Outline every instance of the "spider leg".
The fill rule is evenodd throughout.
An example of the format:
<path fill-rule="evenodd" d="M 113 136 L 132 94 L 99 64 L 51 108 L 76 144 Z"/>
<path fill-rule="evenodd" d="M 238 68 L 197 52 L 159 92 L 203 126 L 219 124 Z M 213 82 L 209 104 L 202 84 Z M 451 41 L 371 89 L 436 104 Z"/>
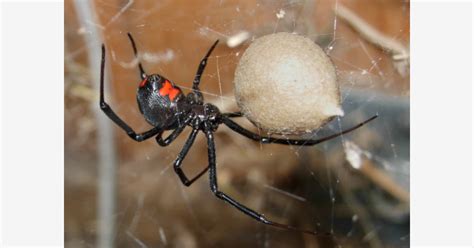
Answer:
<path fill-rule="evenodd" d="M 181 168 L 181 165 L 184 159 L 195 140 L 196 136 L 199 131 L 198 129 L 193 129 L 179 154 L 174 162 L 174 169 L 176 173 L 179 177 L 181 181 L 185 186 L 189 186 L 202 176 L 209 168 L 209 166 L 208 166 L 193 178 L 189 180 Z"/>
<path fill-rule="evenodd" d="M 135 42 L 131 34 L 132 33 L 127 33 L 127 34 L 129 38 L 134 52 L 135 58 L 138 58 L 138 54 Z M 140 76 L 142 80 L 146 78 L 146 74 L 140 61 L 139 60 L 138 65 L 140 72 Z"/>
<path fill-rule="evenodd" d="M 208 152 L 210 183 L 211 191 L 220 199 L 236 208 L 240 211 L 256 220 L 265 224 L 280 228 L 297 231 L 303 232 L 308 234 L 317 235 L 323 234 L 313 231 L 300 229 L 295 227 L 284 224 L 279 223 L 269 220 L 259 213 L 249 208 L 235 200 L 226 194 L 218 190 L 217 176 L 216 165 L 216 159 L 215 146 L 213 134 L 211 130 L 207 129 L 205 132 L 207 140 L 208 146 Z M 324 235 L 328 235 L 326 232 Z"/>
<path fill-rule="evenodd" d="M 216 40 L 207 53 L 203 58 L 200 63 L 197 71 L 195 75 L 195 77 L 193 81 L 193 91 L 196 96 L 198 96 L 198 98 L 202 100 L 203 99 L 202 94 L 199 89 L 199 85 L 201 78 L 203 72 L 207 64 L 207 62 L 208 58 L 216 46 L 218 44 L 219 40 Z"/>
<path fill-rule="evenodd" d="M 101 61 L 100 84 L 100 107 L 103 112 L 115 123 L 127 133 L 129 137 L 138 142 L 140 142 L 152 137 L 161 131 L 161 128 L 156 127 L 149 130 L 145 132 L 138 134 L 127 124 L 119 117 L 115 113 L 109 105 L 105 102 L 104 97 L 104 78 L 105 56 L 105 47 L 106 46 L 102 45 L 102 57 Z"/>
<path fill-rule="evenodd" d="M 240 117 L 244 116 L 243 115 L 243 113 L 241 112 L 231 112 L 229 113 L 223 113 L 222 115 L 229 118 Z"/>
<path fill-rule="evenodd" d="M 193 119 L 194 115 L 193 114 L 189 114 L 186 119 L 175 129 L 172 132 L 167 138 L 163 139 L 162 136 L 162 135 L 164 131 L 163 129 L 156 137 L 156 140 L 159 145 L 165 147 L 163 146 L 167 146 L 173 142 L 182 132 L 190 121 Z"/>
<path fill-rule="evenodd" d="M 310 146 L 315 145 L 320 143 L 337 137 L 355 130 L 359 128 L 378 117 L 378 115 L 374 115 L 374 116 L 350 128 L 344 130 L 338 133 L 333 134 L 322 138 L 316 139 L 283 139 L 268 137 L 261 136 L 246 129 L 241 126 L 235 122 L 224 116 L 222 120 L 224 124 L 234 131 L 250 139 L 264 143 L 274 143 L 288 145 L 293 145 Z"/>

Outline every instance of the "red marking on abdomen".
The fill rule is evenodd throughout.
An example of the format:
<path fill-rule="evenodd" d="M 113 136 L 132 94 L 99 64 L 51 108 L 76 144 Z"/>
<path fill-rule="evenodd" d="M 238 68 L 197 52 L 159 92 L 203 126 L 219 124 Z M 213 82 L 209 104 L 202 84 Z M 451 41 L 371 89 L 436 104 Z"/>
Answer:
<path fill-rule="evenodd" d="M 160 88 L 159 93 L 161 96 L 165 96 L 168 95 L 169 99 L 173 102 L 176 97 L 176 96 L 180 94 L 180 90 L 172 86 L 170 82 L 167 80 L 166 80 L 163 85 L 161 89 Z"/>
<path fill-rule="evenodd" d="M 145 78 L 139 85 L 140 88 L 145 86 L 147 82 L 147 78 Z"/>

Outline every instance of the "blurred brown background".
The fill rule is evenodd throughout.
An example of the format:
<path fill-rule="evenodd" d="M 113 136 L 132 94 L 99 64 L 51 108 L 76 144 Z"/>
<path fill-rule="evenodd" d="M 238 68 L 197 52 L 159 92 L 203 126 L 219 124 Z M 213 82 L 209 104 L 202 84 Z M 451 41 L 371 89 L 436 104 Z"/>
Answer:
<path fill-rule="evenodd" d="M 107 71 L 109 90 L 105 95 L 112 108 L 137 131 L 149 130 L 149 126 L 139 114 L 134 93 L 140 80 L 132 50 L 126 32 L 133 33 L 145 71 L 163 75 L 188 91 L 201 58 L 216 38 L 222 40 L 209 60 L 201 85 L 207 100 L 226 110 L 237 110 L 232 91 L 233 73 L 241 55 L 253 38 L 275 32 L 295 32 L 308 36 L 325 49 L 337 67 L 341 86 L 347 96 L 345 103 L 357 110 L 361 104 L 346 100 L 360 91 L 368 96 L 361 101 L 363 106 L 377 106 L 376 111 L 391 111 L 399 102 L 408 103 L 409 89 L 409 67 L 401 68 L 390 51 L 373 44 L 343 19 L 335 16 L 333 9 L 345 6 L 386 36 L 409 48 L 409 2 L 396 0 L 363 1 L 337 0 L 310 1 L 230 0 L 200 1 L 140 1 L 100 0 L 91 2 L 97 19 L 85 20 L 78 13 L 78 1 L 67 0 L 65 4 L 65 241 L 66 247 L 96 247 L 100 233 L 98 227 L 98 174 L 100 151 L 97 140 L 99 130 L 97 124 L 98 92 L 91 73 L 98 73 L 100 68 L 89 68 L 89 50 L 85 43 L 95 26 L 102 39 L 94 41 L 97 48 L 104 42 L 107 48 Z M 409 162 L 408 143 L 397 139 L 397 127 L 409 125 L 409 118 L 398 123 L 388 118 L 375 120 L 379 124 L 358 130 L 342 141 L 338 139 L 315 147 L 263 145 L 248 140 L 221 127 L 216 135 L 218 174 L 220 188 L 248 206 L 275 220 L 299 227 L 333 233 L 328 237 L 315 237 L 269 227 L 255 221 L 214 197 L 210 191 L 207 175 L 188 188 L 181 185 L 171 166 L 189 132 L 185 131 L 173 144 L 165 148 L 159 147 L 153 139 L 140 143 L 135 142 L 109 121 L 115 135 L 111 141 L 116 147 L 116 209 L 112 214 L 115 221 L 112 240 L 117 247 L 409 247 L 409 186 L 404 183 L 410 177 L 405 167 L 397 166 Z M 342 146 L 349 139 L 365 150 L 383 159 L 371 159 L 365 170 L 355 170 L 345 158 Z M 201 135 L 184 162 L 185 171 L 191 176 L 207 165 L 206 143 Z M 250 38 L 237 47 L 226 46 L 226 39 L 243 31 L 249 32 Z M 363 115 L 352 114 L 346 110 L 348 118 L 341 126 L 349 126 L 363 119 Z M 393 185 L 383 185 L 387 178 L 393 179 Z M 341 130 L 337 123 L 328 130 Z M 240 120 L 243 125 L 253 128 L 246 120 Z M 100 61 L 100 54 L 94 54 L 94 60 Z"/>

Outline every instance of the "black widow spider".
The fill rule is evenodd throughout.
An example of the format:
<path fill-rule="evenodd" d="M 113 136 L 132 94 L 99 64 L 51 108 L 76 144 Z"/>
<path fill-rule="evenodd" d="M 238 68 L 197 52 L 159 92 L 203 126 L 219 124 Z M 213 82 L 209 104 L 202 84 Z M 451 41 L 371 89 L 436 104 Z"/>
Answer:
<path fill-rule="evenodd" d="M 230 119 L 243 116 L 242 112 L 221 113 L 217 107 L 203 101 L 203 96 L 199 88 L 200 79 L 207 63 L 208 58 L 218 43 L 218 39 L 211 47 L 200 63 L 193 82 L 192 91 L 185 96 L 181 89 L 163 76 L 157 74 L 147 75 L 139 61 L 138 65 L 141 79 L 137 92 L 137 99 L 140 111 L 148 122 L 154 128 L 142 133 L 137 133 L 118 116 L 114 112 L 104 99 L 104 78 L 105 56 L 105 47 L 102 43 L 102 51 L 100 83 L 100 107 L 106 115 L 128 134 L 133 140 L 140 142 L 148 139 L 156 135 L 156 141 L 161 146 L 167 146 L 179 136 L 187 125 L 193 129 L 173 164 L 176 173 L 183 184 L 188 187 L 199 178 L 209 169 L 210 187 L 215 196 L 233 206 L 245 214 L 265 224 L 281 228 L 295 230 L 315 235 L 319 233 L 314 231 L 302 230 L 285 224 L 281 224 L 267 219 L 261 214 L 243 205 L 218 189 L 216 166 L 216 158 L 214 138 L 214 133 L 220 124 L 224 124 L 234 131 L 250 139 L 263 143 L 275 143 L 287 145 L 294 145 L 311 146 L 326 141 L 357 129 L 377 117 L 376 115 L 353 127 L 320 139 L 297 140 L 293 139 L 282 139 L 262 136 L 245 129 Z M 189 180 L 181 168 L 182 162 L 192 145 L 199 131 L 203 132 L 206 136 L 208 149 L 208 166 L 193 178 Z M 135 43 L 130 33 L 128 35 L 136 58 L 137 52 Z M 169 136 L 163 140 L 162 136 L 165 130 L 173 130 Z"/>

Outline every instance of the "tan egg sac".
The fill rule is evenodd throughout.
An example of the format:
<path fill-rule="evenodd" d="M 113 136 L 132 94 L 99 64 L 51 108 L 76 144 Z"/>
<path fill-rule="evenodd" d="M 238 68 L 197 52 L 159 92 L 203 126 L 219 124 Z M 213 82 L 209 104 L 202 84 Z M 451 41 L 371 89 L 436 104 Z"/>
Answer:
<path fill-rule="evenodd" d="M 341 100 L 334 66 L 329 58 L 320 47 L 308 38 L 299 35 L 288 33 L 277 33 L 258 38 L 250 45 L 243 55 L 235 72 L 234 84 L 236 99 L 241 110 L 248 119 L 258 127 L 270 133 L 283 134 L 303 134 L 319 128 L 336 116 L 342 116 L 343 112 L 340 104 Z"/>

